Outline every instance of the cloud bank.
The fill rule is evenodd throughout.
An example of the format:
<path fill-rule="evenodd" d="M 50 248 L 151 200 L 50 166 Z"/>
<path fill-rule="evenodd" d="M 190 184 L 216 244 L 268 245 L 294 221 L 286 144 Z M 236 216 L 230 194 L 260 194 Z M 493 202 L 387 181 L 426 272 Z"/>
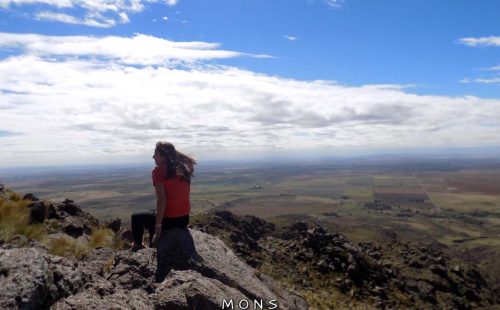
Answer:
<path fill-rule="evenodd" d="M 2 150 L 0 160 L 5 165 L 19 163 L 27 164 L 35 159 L 40 162 L 78 162 L 83 159 L 109 161 L 128 156 L 144 157 L 158 140 L 169 140 L 184 150 L 203 156 L 222 154 L 282 150 L 290 151 L 331 150 L 342 148 L 359 148 L 471 146 L 500 145 L 500 100 L 484 99 L 470 96 L 462 97 L 430 96 L 412 94 L 407 88 L 397 85 L 375 85 L 349 86 L 330 81 L 304 81 L 261 74 L 242 69 L 205 63 L 214 57 L 240 57 L 246 53 L 221 51 L 216 44 L 205 42 L 166 42 L 162 39 L 148 36 L 99 38 L 93 37 L 58 37 L 6 34 L 0 35 L 0 47 L 18 52 L 0 60 L 0 132 L 17 134 L 0 135 Z M 154 54 L 146 47 L 124 53 L 122 48 L 113 49 L 113 45 L 136 46 L 138 39 L 164 44 L 164 53 Z M 171 61 L 188 64 L 194 59 L 199 60 L 194 66 L 174 66 Z M 172 52 L 172 45 L 184 52 Z"/>
<path fill-rule="evenodd" d="M 170 63 L 176 64 L 180 62 L 191 63 L 196 61 L 229 58 L 244 56 L 262 58 L 272 57 L 267 55 L 256 55 L 218 49 L 220 44 L 204 42 L 177 42 L 142 34 L 137 34 L 132 37 L 124 37 L 110 36 L 102 37 L 80 36 L 49 36 L 34 34 L 22 34 L 0 33 L 0 47 L 7 49 L 16 49 L 25 54 L 53 57 L 71 57 L 88 58 L 92 57 L 126 64 L 147 65 L 162 65 Z"/>

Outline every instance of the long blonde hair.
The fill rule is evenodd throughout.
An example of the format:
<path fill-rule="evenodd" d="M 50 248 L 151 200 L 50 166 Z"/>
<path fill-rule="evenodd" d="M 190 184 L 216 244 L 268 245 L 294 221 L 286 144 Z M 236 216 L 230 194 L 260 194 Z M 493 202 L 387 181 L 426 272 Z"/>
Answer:
<path fill-rule="evenodd" d="M 155 152 L 157 152 L 165 158 L 167 162 L 167 169 L 165 178 L 168 179 L 178 176 L 183 180 L 190 184 L 191 178 L 194 172 L 194 165 L 196 165 L 196 160 L 189 156 L 180 152 L 175 149 L 174 145 L 168 142 L 156 142 Z"/>

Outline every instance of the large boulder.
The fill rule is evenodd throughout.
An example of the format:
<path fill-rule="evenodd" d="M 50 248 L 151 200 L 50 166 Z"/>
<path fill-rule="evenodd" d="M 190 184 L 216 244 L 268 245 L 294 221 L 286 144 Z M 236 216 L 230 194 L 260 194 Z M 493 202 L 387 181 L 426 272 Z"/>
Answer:
<path fill-rule="evenodd" d="M 197 268 L 200 273 L 206 276 L 216 279 L 225 284 L 235 288 L 245 294 L 248 298 L 263 299 L 269 300 L 276 299 L 276 295 L 266 286 L 262 282 L 256 275 L 255 270 L 247 265 L 235 255 L 233 251 L 226 246 L 221 240 L 211 235 L 195 230 L 190 230 L 193 237 L 195 247 L 198 254 L 201 258 L 201 262 Z"/>
<path fill-rule="evenodd" d="M 86 225 L 85 224 L 82 219 L 82 218 L 74 216 L 66 216 L 60 223 L 63 232 L 73 237 L 73 238 L 77 238 L 83 235 L 84 233 L 88 235 L 91 231 L 91 228 Z"/>
<path fill-rule="evenodd" d="M 156 302 L 156 308 L 167 309 L 199 309 L 216 310 L 220 309 L 224 301 L 228 302 L 233 301 L 234 304 L 249 298 L 236 289 L 226 285 L 215 279 L 208 278 L 194 271 L 188 270 L 186 271 L 172 271 L 167 279 L 159 285 L 153 296 Z"/>
<path fill-rule="evenodd" d="M 45 219 L 46 215 L 46 207 L 44 203 L 45 202 L 39 201 L 38 199 L 36 200 L 32 200 L 33 202 L 26 207 L 30 209 L 29 222 L 30 224 L 37 223 L 43 223 Z"/>
<path fill-rule="evenodd" d="M 122 287 L 128 290 L 137 289 L 141 289 L 148 292 L 154 292 L 154 281 L 156 269 L 156 250 L 151 248 L 146 248 L 137 252 L 125 251 L 121 251 L 116 254 L 114 258 L 114 265 L 107 278 L 111 282 L 116 286 Z"/>
<path fill-rule="evenodd" d="M 30 248 L 16 248 L 12 249 L 0 249 L 0 309 L 38 309 L 43 306 L 48 293 L 47 288 L 51 279 L 47 262 L 37 250 Z"/>

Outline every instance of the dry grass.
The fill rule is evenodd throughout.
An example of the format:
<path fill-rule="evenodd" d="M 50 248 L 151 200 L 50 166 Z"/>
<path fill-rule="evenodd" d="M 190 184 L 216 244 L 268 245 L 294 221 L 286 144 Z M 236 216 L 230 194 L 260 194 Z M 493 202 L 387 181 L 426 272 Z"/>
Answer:
<path fill-rule="evenodd" d="M 364 310 L 373 309 L 372 305 L 370 300 L 359 300 L 350 296 L 350 295 L 343 294 L 336 288 L 332 286 L 330 281 L 319 274 L 310 273 L 306 277 L 310 280 L 311 288 L 305 289 L 298 289 L 298 293 L 306 300 L 311 310 L 347 309 L 357 309 Z M 272 288 L 273 292 L 278 292 L 282 289 L 290 289 L 294 291 L 297 291 L 297 286 L 292 278 L 290 273 L 283 273 L 283 270 L 268 262 L 264 262 L 258 272 L 272 277 L 275 282 Z M 306 268 L 308 267 L 297 267 L 297 269 Z"/>
<path fill-rule="evenodd" d="M 112 230 L 105 228 L 100 228 L 92 231 L 89 242 L 83 240 L 75 239 L 69 236 L 63 235 L 56 238 L 49 238 L 44 241 L 49 250 L 49 253 L 54 255 L 78 259 L 85 256 L 90 250 L 97 248 L 109 248 L 115 250 L 119 250 L 124 247 L 124 243 Z"/>
<path fill-rule="evenodd" d="M 87 243 L 73 238 L 69 236 L 63 236 L 56 238 L 50 238 L 45 242 L 48 248 L 49 254 L 71 258 L 75 258 L 77 259 L 82 257 L 87 254 L 90 249 Z"/>
<path fill-rule="evenodd" d="M 93 248 L 105 247 L 117 250 L 124 248 L 124 241 L 111 230 L 106 228 L 94 229 L 91 234 L 89 241 L 78 239 L 62 234 L 56 237 L 49 237 L 49 234 L 60 233 L 60 229 L 56 220 L 46 220 L 44 224 L 29 224 L 30 209 L 26 207 L 32 202 L 29 200 L 23 200 L 19 194 L 8 191 L 5 199 L 0 196 L 0 241 L 5 242 L 9 242 L 17 235 L 21 235 L 26 237 L 30 240 L 37 240 L 46 245 L 50 254 L 71 258 L 80 258 L 87 254 Z"/>
<path fill-rule="evenodd" d="M 305 290 L 301 292 L 302 295 L 307 302 L 310 310 L 320 310 L 341 309 L 364 310 L 369 310 L 374 309 L 372 305 L 366 300 L 363 302 L 339 293 L 339 292 L 333 289 L 324 288 L 326 289 Z"/>
<path fill-rule="evenodd" d="M 26 207 L 32 202 L 28 200 L 22 200 L 19 194 L 11 193 L 10 195 L 10 199 L 6 199 L 0 198 L 0 240 L 4 242 L 9 242 L 16 235 L 22 235 L 31 240 L 41 240 L 46 236 L 46 232 L 42 224 L 37 224 L 29 225 L 29 209 Z"/>
<path fill-rule="evenodd" d="M 91 248 L 97 248 L 104 247 L 109 248 L 115 250 L 122 250 L 125 246 L 125 241 L 122 239 L 109 228 L 98 228 L 100 229 L 95 229 L 92 233 L 90 237 L 89 246 Z"/>
<path fill-rule="evenodd" d="M 112 230 L 104 228 L 105 229 L 101 228 L 102 229 L 97 229 L 91 232 L 90 240 L 88 246 L 91 248 L 99 248 L 104 247 L 111 248 L 113 244 L 113 242 L 114 234 Z"/>

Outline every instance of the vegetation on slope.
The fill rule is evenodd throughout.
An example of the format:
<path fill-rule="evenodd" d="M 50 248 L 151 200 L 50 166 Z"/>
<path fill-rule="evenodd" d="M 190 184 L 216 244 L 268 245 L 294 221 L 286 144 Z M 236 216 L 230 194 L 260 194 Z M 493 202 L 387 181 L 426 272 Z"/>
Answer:
<path fill-rule="evenodd" d="M 34 202 L 30 199 L 23 199 L 20 194 L 16 193 L 4 188 L 0 193 L 0 243 L 6 243 L 14 241 L 22 245 L 35 242 L 47 249 L 50 254 L 71 258 L 80 258 L 84 256 L 92 249 L 104 247 L 117 250 L 123 248 L 124 242 L 111 229 L 100 226 L 92 227 L 91 231 L 89 236 L 85 237 L 74 238 L 66 234 L 62 234 L 62 229 L 57 219 L 47 219 L 40 223 L 30 223 L 30 215 L 31 209 L 28 207 Z M 48 205 L 51 202 L 43 202 Z"/>

